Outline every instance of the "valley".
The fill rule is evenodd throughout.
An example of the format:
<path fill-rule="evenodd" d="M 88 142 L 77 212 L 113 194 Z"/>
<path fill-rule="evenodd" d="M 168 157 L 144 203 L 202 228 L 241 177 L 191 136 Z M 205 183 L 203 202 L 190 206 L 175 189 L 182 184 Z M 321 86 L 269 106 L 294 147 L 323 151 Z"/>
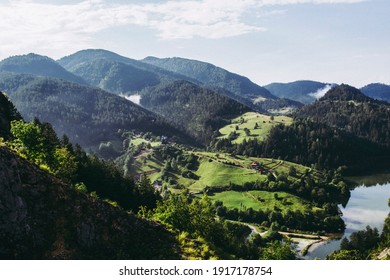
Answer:
<path fill-rule="evenodd" d="M 264 259 L 276 257 L 269 252 L 284 252 L 276 258 L 293 259 L 300 257 L 289 244 L 298 238 L 306 238 L 301 249 L 311 254 L 309 245 L 342 235 L 346 227 L 340 207 L 348 203 L 354 184 L 349 180 L 363 173 L 384 172 L 390 168 L 390 104 L 386 102 L 387 86 L 373 84 L 365 88 L 371 98 L 352 86 L 308 81 L 288 83 L 275 83 L 262 87 L 244 77 L 206 62 L 180 58 L 161 59 L 153 57 L 137 60 L 103 50 L 84 50 L 55 61 L 47 57 L 33 54 L 11 57 L 0 62 L 0 90 L 7 94 L 0 94 L 0 152 L 15 159 L 19 166 L 30 170 L 21 183 L 8 168 L 3 181 L 11 187 L 13 182 L 32 186 L 35 195 L 34 173 L 39 175 L 41 188 L 54 187 L 49 198 L 42 194 L 37 199 L 42 202 L 40 210 L 30 207 L 31 211 L 54 211 L 60 218 L 58 224 L 50 224 L 47 229 L 54 238 L 38 244 L 62 242 L 77 253 L 64 250 L 61 255 L 54 247 L 37 248 L 32 258 L 92 258 L 96 250 L 96 258 L 121 258 L 121 253 L 104 254 L 103 247 L 115 248 L 118 243 L 105 243 L 105 231 L 96 231 L 96 238 L 89 249 L 72 247 L 89 230 L 79 229 L 85 225 L 93 227 L 91 219 L 105 229 L 108 222 L 92 214 L 80 215 L 69 197 L 76 197 L 77 204 L 100 213 L 107 209 L 111 220 L 129 228 L 134 223 L 150 232 L 150 239 L 159 254 L 155 258 L 218 259 Z M 371 247 L 359 253 L 359 257 L 374 256 L 374 250 L 386 251 L 389 246 L 387 219 L 382 233 L 374 238 Z M 137 240 L 137 250 L 142 251 L 141 231 L 134 230 L 128 236 L 117 227 L 111 234 L 124 237 L 129 247 L 132 239 Z M 355 235 L 349 236 L 353 241 L 344 241 L 343 251 L 331 256 L 336 259 L 352 253 Z M 50 202 L 57 189 L 66 199 L 60 210 Z M 78 218 L 77 229 L 71 227 L 62 210 Z M 21 199 L 29 205 L 35 201 L 21 193 Z M 143 257 L 153 259 L 153 250 L 145 250 Z M 164 246 L 171 246 L 172 250 L 163 254 Z M 126 249 L 122 256 L 134 258 Z M 3 160 L 2 168 L 9 163 Z M 363 235 L 373 233 L 368 229 Z M 160 232 L 163 240 L 157 239 Z"/>

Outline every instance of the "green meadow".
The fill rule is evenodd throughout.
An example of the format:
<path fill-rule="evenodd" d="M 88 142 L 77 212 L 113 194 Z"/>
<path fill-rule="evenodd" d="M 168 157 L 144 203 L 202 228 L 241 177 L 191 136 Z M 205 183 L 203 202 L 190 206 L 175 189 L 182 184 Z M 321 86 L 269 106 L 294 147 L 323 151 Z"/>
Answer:
<path fill-rule="evenodd" d="M 276 126 L 278 124 L 284 124 L 288 125 L 292 123 L 292 118 L 285 116 L 270 116 L 254 112 L 249 112 L 242 115 L 231 120 L 231 124 L 225 126 L 218 131 L 223 135 L 219 138 L 227 138 L 230 134 L 235 132 L 237 134 L 237 138 L 231 142 L 237 144 L 241 143 L 245 140 L 253 139 L 257 139 L 263 141 L 267 136 L 272 127 Z"/>

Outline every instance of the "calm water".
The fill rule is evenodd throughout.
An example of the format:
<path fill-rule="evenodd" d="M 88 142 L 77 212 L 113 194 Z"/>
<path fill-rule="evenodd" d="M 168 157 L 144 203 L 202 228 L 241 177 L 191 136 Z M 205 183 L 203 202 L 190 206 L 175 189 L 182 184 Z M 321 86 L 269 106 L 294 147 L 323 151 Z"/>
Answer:
<path fill-rule="evenodd" d="M 352 232 L 358 231 L 366 228 L 367 225 L 378 228 L 379 231 L 382 231 L 383 223 L 390 210 L 388 206 L 388 200 L 390 197 L 390 183 L 370 186 L 360 186 L 351 191 L 351 196 L 345 208 L 339 205 L 340 208 L 343 213 L 343 217 L 342 217 L 346 224 L 346 229 L 343 237 L 349 237 Z M 327 255 L 334 251 L 339 249 L 342 238 L 339 240 L 335 240 L 325 243 L 314 244 L 309 250 L 308 254 L 304 257 L 307 259 L 312 259 L 316 258 L 325 259 Z"/>

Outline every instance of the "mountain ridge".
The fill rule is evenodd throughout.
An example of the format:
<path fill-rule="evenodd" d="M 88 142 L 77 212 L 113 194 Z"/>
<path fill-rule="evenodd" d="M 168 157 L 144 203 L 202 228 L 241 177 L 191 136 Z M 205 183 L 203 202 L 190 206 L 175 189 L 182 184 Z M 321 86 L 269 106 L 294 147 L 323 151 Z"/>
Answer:
<path fill-rule="evenodd" d="M 30 74 L 38 76 L 45 76 L 49 77 L 58 78 L 82 84 L 86 84 L 86 82 L 80 77 L 69 72 L 52 59 L 48 57 L 32 53 L 28 53 L 30 54 L 13 56 L 0 61 L 0 72 L 8 72 L 22 74 Z"/>

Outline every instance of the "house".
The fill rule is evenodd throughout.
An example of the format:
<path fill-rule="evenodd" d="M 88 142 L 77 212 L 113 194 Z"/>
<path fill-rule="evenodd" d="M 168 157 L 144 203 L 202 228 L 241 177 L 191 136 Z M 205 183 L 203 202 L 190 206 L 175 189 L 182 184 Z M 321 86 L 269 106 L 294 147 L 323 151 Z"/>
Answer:
<path fill-rule="evenodd" d="M 261 174 L 265 173 L 265 169 L 263 167 L 259 162 L 255 161 L 251 163 L 251 169 L 253 169 L 257 171 Z"/>
<path fill-rule="evenodd" d="M 252 169 L 256 169 L 256 170 L 260 167 L 260 163 L 256 161 L 255 161 L 251 163 L 251 167 Z"/>

